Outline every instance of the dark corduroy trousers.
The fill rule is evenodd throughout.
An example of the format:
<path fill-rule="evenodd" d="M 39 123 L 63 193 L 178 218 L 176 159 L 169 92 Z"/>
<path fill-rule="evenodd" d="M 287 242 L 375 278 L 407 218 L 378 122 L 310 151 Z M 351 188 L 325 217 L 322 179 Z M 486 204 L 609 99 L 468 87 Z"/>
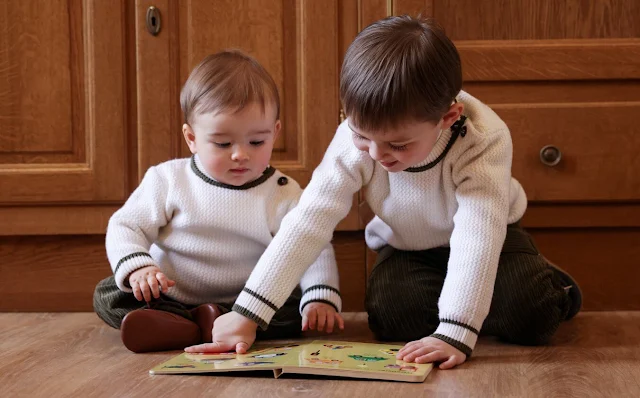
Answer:
<path fill-rule="evenodd" d="M 490 311 L 481 329 L 481 334 L 496 336 L 507 342 L 525 345 L 537 345 L 546 343 L 567 315 L 571 302 L 558 277 L 537 249 L 529 235 L 517 224 L 510 224 L 508 228 L 499 263 Z M 380 251 L 367 285 L 365 304 L 369 317 L 369 325 L 376 337 L 383 340 L 412 341 L 431 335 L 439 325 L 438 302 L 447 271 L 450 249 L 445 247 L 419 251 L 401 251 L 388 246 Z"/>
<path fill-rule="evenodd" d="M 193 321 L 190 311 L 195 305 L 183 304 L 163 295 L 158 299 L 154 299 L 148 304 L 137 300 L 132 293 L 124 293 L 117 287 L 114 277 L 110 276 L 98 283 L 94 292 L 93 302 L 94 310 L 103 321 L 113 328 L 119 329 L 123 318 L 130 312 L 137 309 L 148 308 L 170 312 L 181 316 Z M 298 286 L 283 306 L 275 314 L 271 321 L 267 330 L 263 331 L 258 327 L 257 338 L 262 339 L 291 338 L 300 335 L 302 318 L 299 312 L 299 307 L 301 296 L 300 288 Z M 234 303 L 211 303 L 218 305 L 223 313 L 229 312 Z"/>

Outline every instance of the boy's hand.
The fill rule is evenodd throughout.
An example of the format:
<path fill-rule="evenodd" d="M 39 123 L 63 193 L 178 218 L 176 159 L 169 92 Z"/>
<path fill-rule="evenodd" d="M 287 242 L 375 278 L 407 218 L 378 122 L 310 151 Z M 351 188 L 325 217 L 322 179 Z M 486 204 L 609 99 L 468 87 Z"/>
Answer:
<path fill-rule="evenodd" d="M 245 354 L 255 340 L 256 336 L 256 330 L 258 325 L 253 321 L 236 312 L 232 311 L 217 318 L 214 322 L 212 337 L 213 342 L 196 345 L 185 348 L 185 352 L 217 353 L 235 351 L 239 354 Z"/>
<path fill-rule="evenodd" d="M 439 369 L 450 369 L 466 361 L 466 355 L 454 347 L 443 341 L 432 337 L 425 337 L 425 338 L 407 343 L 398 353 L 396 358 L 408 362 L 424 363 L 441 362 Z"/>
<path fill-rule="evenodd" d="M 129 283 L 137 300 L 142 301 L 143 299 L 147 302 L 151 301 L 152 298 L 160 298 L 160 292 L 167 292 L 170 287 L 175 286 L 175 281 L 168 279 L 165 274 L 163 274 L 159 268 L 155 266 L 149 266 L 139 269 L 130 274 L 129 279 Z"/>
<path fill-rule="evenodd" d="M 315 329 L 317 323 L 317 330 L 322 332 L 326 324 L 327 328 L 326 329 L 327 333 L 332 333 L 336 322 L 337 322 L 339 329 L 344 330 L 344 321 L 340 314 L 336 312 L 334 307 L 325 303 L 315 302 L 304 305 L 302 323 L 302 331 L 311 330 Z"/>

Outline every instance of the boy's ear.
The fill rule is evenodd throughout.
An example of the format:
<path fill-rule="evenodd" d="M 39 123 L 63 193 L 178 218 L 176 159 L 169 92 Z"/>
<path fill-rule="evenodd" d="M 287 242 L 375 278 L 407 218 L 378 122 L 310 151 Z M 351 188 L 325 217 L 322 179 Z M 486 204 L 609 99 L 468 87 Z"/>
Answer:
<path fill-rule="evenodd" d="M 274 136 L 273 140 L 275 141 L 277 138 L 281 130 L 281 121 L 279 120 L 277 120 L 274 127 Z"/>
<path fill-rule="evenodd" d="M 442 125 L 440 129 L 445 130 L 451 127 L 460 117 L 464 109 L 464 105 L 459 102 L 455 102 L 457 103 L 452 104 L 448 111 L 445 114 L 442 119 Z"/>
<path fill-rule="evenodd" d="M 196 154 L 195 134 L 190 126 L 186 123 L 182 125 L 182 132 L 186 142 L 192 154 Z"/>

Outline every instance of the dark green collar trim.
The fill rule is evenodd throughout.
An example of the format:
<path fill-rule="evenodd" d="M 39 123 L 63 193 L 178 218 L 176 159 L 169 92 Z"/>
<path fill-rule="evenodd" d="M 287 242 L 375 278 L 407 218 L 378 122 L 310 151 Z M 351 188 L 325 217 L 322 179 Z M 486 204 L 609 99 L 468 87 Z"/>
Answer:
<path fill-rule="evenodd" d="M 218 187 L 230 189 L 235 190 L 246 190 L 257 186 L 261 184 L 270 178 L 275 173 L 276 169 L 270 166 L 265 170 L 261 176 L 257 179 L 240 186 L 235 186 L 219 182 L 210 178 L 201 171 L 197 166 L 195 160 L 195 156 L 191 156 L 191 167 L 194 173 L 200 178 L 207 183 Z"/>
<path fill-rule="evenodd" d="M 418 167 L 408 168 L 403 171 L 414 173 L 421 172 L 431 169 L 441 161 L 442 161 L 449 151 L 459 136 L 465 137 L 467 128 L 464 124 L 467 118 L 466 116 L 461 116 L 454 124 L 451 128 L 452 134 L 446 146 L 441 154 L 435 159 L 431 162 L 425 165 Z"/>

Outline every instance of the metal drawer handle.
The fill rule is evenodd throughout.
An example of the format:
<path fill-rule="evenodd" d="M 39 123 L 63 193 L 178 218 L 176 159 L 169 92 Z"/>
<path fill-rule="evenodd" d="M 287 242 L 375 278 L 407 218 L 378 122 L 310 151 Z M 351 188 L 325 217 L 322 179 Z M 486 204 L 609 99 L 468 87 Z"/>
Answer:
<path fill-rule="evenodd" d="M 559 148 L 553 145 L 545 145 L 540 151 L 540 158 L 541 162 L 547 166 L 551 167 L 555 166 L 560 162 L 562 157 L 562 153 Z"/>
<path fill-rule="evenodd" d="M 160 31 L 161 27 L 161 17 L 159 9 L 153 6 L 150 6 L 147 11 L 146 16 L 146 26 L 149 33 L 154 36 L 158 35 Z"/>

